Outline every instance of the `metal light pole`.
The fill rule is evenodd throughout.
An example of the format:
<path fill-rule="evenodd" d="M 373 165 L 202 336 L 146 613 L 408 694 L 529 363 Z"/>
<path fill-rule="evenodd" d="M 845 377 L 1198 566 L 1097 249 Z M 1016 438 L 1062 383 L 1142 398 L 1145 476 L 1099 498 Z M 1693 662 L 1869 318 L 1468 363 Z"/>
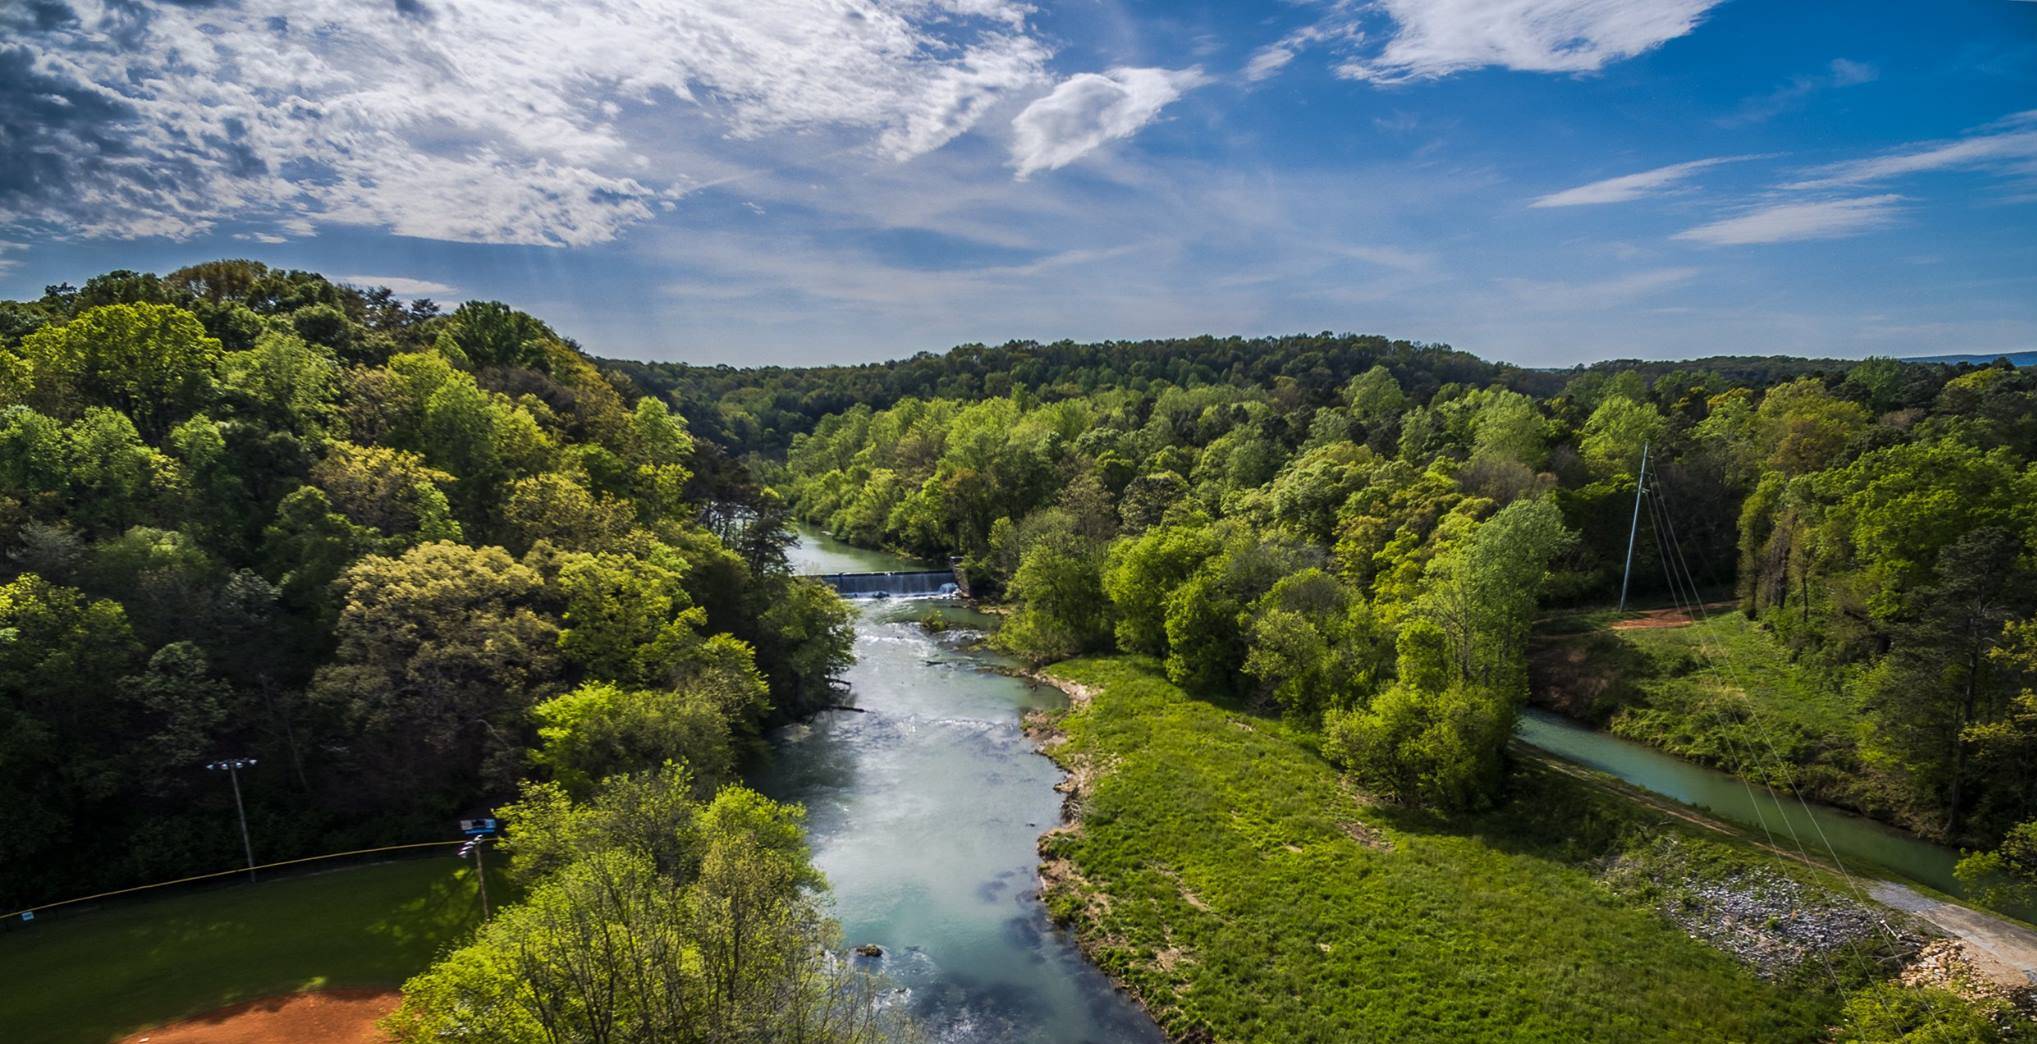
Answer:
<path fill-rule="evenodd" d="M 1646 480 L 1649 455 L 1649 445 L 1644 442 L 1637 484 L 1629 541 L 1627 547 L 1618 611 L 1624 612 L 1626 608 L 1633 553 L 1638 529 L 1638 522 L 1642 496 Z"/>
<path fill-rule="evenodd" d="M 462 857 L 471 854 L 475 860 L 480 899 L 484 922 L 489 916 L 489 902 L 486 887 L 485 869 L 483 852 L 486 836 L 477 836 L 466 842 L 459 853 Z"/>
<path fill-rule="evenodd" d="M 254 766 L 258 760 L 254 758 L 230 758 L 208 763 L 207 768 L 213 770 L 223 770 L 229 772 L 235 799 L 240 828 L 242 834 L 249 876 L 252 883 L 255 879 L 255 866 L 245 812 L 237 777 L 238 771 L 243 768 Z"/>

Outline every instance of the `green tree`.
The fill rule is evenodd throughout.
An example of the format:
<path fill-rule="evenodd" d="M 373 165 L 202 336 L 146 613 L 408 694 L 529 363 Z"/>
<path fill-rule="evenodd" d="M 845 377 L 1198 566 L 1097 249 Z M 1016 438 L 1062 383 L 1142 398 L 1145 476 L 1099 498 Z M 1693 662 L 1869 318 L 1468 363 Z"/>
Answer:
<path fill-rule="evenodd" d="M 1871 421 L 1868 411 L 1858 404 L 1833 396 L 1819 380 L 1806 377 L 1772 388 L 1764 394 L 1755 414 L 1756 443 L 1767 453 L 1766 467 L 1789 475 L 1806 474 L 1831 465 Z"/>
<path fill-rule="evenodd" d="M 126 724 L 111 696 L 138 651 L 121 606 L 110 600 L 92 600 L 76 589 L 55 585 L 34 574 L 24 574 L 0 587 L 0 805 L 10 812 L 0 823 L 0 866 L 13 869 L 0 883 L 0 895 L 22 904 L 52 893 L 77 866 L 67 855 L 73 833 L 101 828 L 92 817 L 116 804 L 128 779 L 120 764 Z"/>
<path fill-rule="evenodd" d="M 1327 709 L 1347 707 L 1370 694 L 1384 666 L 1382 654 L 1387 648 L 1369 607 L 1341 579 L 1313 566 L 1282 578 L 1253 608 L 1244 669 L 1287 714 L 1313 726 Z"/>
<path fill-rule="evenodd" d="M 1448 634 L 1459 679 L 1506 695 L 1525 694 L 1527 637 L 1552 563 L 1575 539 L 1565 527 L 1560 512 L 1546 500 L 1518 501 L 1476 526 L 1468 538 L 1436 557 L 1428 566 L 1426 588 L 1418 608 Z"/>
<path fill-rule="evenodd" d="M 1016 607 L 999 633 L 1000 644 L 1037 662 L 1063 659 L 1105 647 L 1111 637 L 1110 602 L 1105 598 L 1101 576 L 1101 551 L 1096 545 L 1072 533 L 1049 534 L 1033 542 L 1023 555 L 1007 594 Z"/>
<path fill-rule="evenodd" d="M 1376 451 L 1382 451 L 1398 442 L 1401 419 L 1409 404 L 1400 384 L 1384 366 L 1377 365 L 1353 379 L 1345 388 L 1345 399 L 1350 409 L 1351 419 L 1362 429 L 1364 441 Z"/>
<path fill-rule="evenodd" d="M 176 422 L 203 408 L 215 395 L 222 349 L 192 314 L 170 304 L 112 304 L 87 310 L 69 322 L 47 326 L 23 338 L 19 350 L 31 380 L 30 404 L 59 417 L 74 417 L 93 406 L 112 408 L 129 418 L 147 438 L 159 438 Z"/>
<path fill-rule="evenodd" d="M 459 523 L 453 519 L 446 491 L 456 480 L 448 473 L 428 466 L 421 454 L 379 446 L 363 446 L 344 441 L 328 443 L 325 456 L 311 468 L 310 481 L 328 496 L 333 507 L 355 524 L 407 542 L 459 541 L 463 534 Z"/>
<path fill-rule="evenodd" d="M 387 1025 L 399 1040 L 436 1040 L 478 1024 L 492 1039 L 510 1043 L 579 1040 L 702 1042 L 792 1040 L 831 1044 L 888 1039 L 894 1024 L 875 1004 L 875 983 L 835 957 L 839 933 L 822 912 L 814 891 L 821 881 L 809 862 L 796 808 L 776 805 L 742 788 L 728 788 L 692 816 L 687 857 L 663 868 L 644 849 L 615 843 L 580 853 L 540 878 L 525 900 L 503 911 L 469 944 L 405 984 L 403 1004 Z M 581 832 L 582 840 L 597 840 L 599 832 Z"/>
<path fill-rule="evenodd" d="M 1989 527 L 1962 536 L 1937 557 L 1935 583 L 1916 593 L 1915 604 L 1925 607 L 1897 626 L 1891 651 L 1869 674 L 1866 710 L 1874 725 L 1867 746 L 1869 753 L 1906 771 L 1918 793 L 1933 795 L 1945 836 L 1957 838 L 1970 796 L 1972 747 L 1969 729 L 1999 716 L 2009 703 L 2009 680 L 1992 654 L 2005 639 L 2005 625 L 2029 605 L 2029 575 L 2017 566 L 2022 543 L 2006 531 Z"/>
<path fill-rule="evenodd" d="M 1130 533 L 1139 533 L 1159 525 L 1167 520 L 1170 509 L 1188 495 L 1188 483 L 1178 474 L 1172 471 L 1161 471 L 1134 478 L 1127 485 L 1120 500 L 1120 516 L 1124 530 Z"/>
<path fill-rule="evenodd" d="M 344 800 L 405 804 L 416 801 L 451 800 L 475 792 L 486 776 L 499 777 L 523 748 L 520 738 L 531 707 L 556 684 L 558 627 L 533 608 L 542 590 L 542 578 L 500 550 L 437 542 L 419 545 L 396 557 L 369 555 L 354 563 L 339 580 L 344 602 L 336 627 L 338 646 L 331 663 L 319 670 L 308 695 L 336 719 L 326 744 L 340 752 L 347 782 Z"/>
<path fill-rule="evenodd" d="M 1644 444 L 1659 444 L 1667 429 L 1667 422 L 1652 404 L 1623 396 L 1612 396 L 1600 403 L 1579 432 L 1579 451 L 1596 473 L 1604 476 L 1633 475 L 1637 473 Z"/>
<path fill-rule="evenodd" d="M 150 788 L 159 792 L 170 788 L 175 780 L 189 779 L 189 770 L 212 755 L 235 707 L 231 687 L 211 673 L 204 651 L 192 642 L 176 642 L 164 646 L 151 657 L 144 672 L 121 680 L 120 695 L 135 705 L 153 731 L 139 740 L 136 774 L 147 781 Z"/>
<path fill-rule="evenodd" d="M 1398 638 L 1397 681 L 1364 707 L 1330 713 L 1325 722 L 1324 752 L 1365 787 L 1389 799 L 1453 810 L 1477 807 L 1489 800 L 1499 784 L 1505 747 L 1514 726 L 1515 708 L 1510 696 L 1457 679 L 1451 638 L 1432 622 L 1416 620 L 1403 627 Z"/>
<path fill-rule="evenodd" d="M 599 780 L 607 776 L 652 770 L 668 762 L 684 765 L 701 794 L 710 794 L 733 773 L 734 753 L 730 725 L 720 705 L 709 695 L 675 691 L 625 689 L 598 681 L 541 702 L 534 709 L 540 743 L 532 759 L 574 794 L 590 794 Z"/>
<path fill-rule="evenodd" d="M 1167 652 L 1166 607 L 1169 594 L 1186 581 L 1219 548 L 1215 536 L 1204 526 L 1169 526 L 1123 539 L 1110 546 L 1102 576 L 1102 586 L 1114 609 L 1116 645 L 1124 651 L 1162 657 Z"/>

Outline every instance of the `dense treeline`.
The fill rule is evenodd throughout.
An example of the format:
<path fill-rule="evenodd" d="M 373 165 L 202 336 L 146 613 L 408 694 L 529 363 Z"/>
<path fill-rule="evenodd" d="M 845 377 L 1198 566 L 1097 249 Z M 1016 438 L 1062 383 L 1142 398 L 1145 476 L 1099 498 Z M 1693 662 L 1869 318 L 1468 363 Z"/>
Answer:
<path fill-rule="evenodd" d="M 1929 834 L 1990 846 L 2037 813 L 2037 708 L 2030 572 L 2037 533 L 2037 375 L 2007 366 L 1919 365 L 1878 358 L 1840 368 L 1762 360 L 1577 370 L 1546 394 L 1519 390 L 1545 378 L 1465 367 L 1455 354 L 1416 350 L 1357 374 L 1327 400 L 1295 384 L 1108 385 L 1083 393 L 901 399 L 887 409 L 858 404 L 793 437 L 779 481 L 799 515 L 853 541 L 957 558 L 978 591 L 1003 592 L 1014 605 L 1004 641 L 1041 660 L 1112 648 L 1162 657 L 1172 679 L 1194 690 L 1236 693 L 1325 726 L 1327 748 L 1379 790 L 1452 805 L 1480 802 L 1526 686 L 1526 648 L 1538 598 L 1595 603 L 1616 594 L 1645 444 L 1651 501 L 1635 556 L 1635 591 L 1659 595 L 1683 571 L 1709 598 L 1734 596 L 1853 708 L 1859 731 L 1835 751 L 1783 745 L 1834 796 Z M 1752 732 L 1764 727 L 1730 696 L 1710 709 Z"/>
<path fill-rule="evenodd" d="M 846 612 L 831 591 L 787 574 L 778 505 L 711 453 L 698 453 L 682 417 L 594 364 L 537 319 L 495 303 L 468 303 L 453 311 L 245 261 L 219 261 L 160 276 L 118 271 L 28 302 L 0 302 L 0 808 L 0 908 L 231 866 L 241 858 L 229 789 L 205 764 L 227 754 L 259 759 L 242 778 L 257 860 L 448 835 L 454 821 L 537 775 L 587 799 L 603 778 L 683 763 L 694 798 L 708 801 L 765 722 L 819 705 L 849 654 Z"/>
<path fill-rule="evenodd" d="M 970 401 L 1021 393 L 1046 402 L 1109 389 L 1153 390 L 1218 385 L 1276 391 L 1291 399 L 1334 390 L 1358 372 L 1383 364 L 1414 385 L 1435 381 L 1489 382 L 1514 371 L 1450 349 L 1379 337 L 1323 334 L 1272 338 L 1207 337 L 1093 344 L 1013 342 L 996 348 L 968 344 L 941 354 L 926 352 L 895 362 L 802 368 L 702 366 L 681 363 L 609 361 L 609 365 L 681 406 L 703 437 L 735 452 L 781 456 L 795 436 L 811 430 L 823 417 L 861 406 L 882 410 L 908 398 Z"/>
<path fill-rule="evenodd" d="M 1087 344 L 1014 341 L 997 347 L 966 345 L 941 354 L 925 352 L 897 361 L 854 365 L 746 368 L 622 360 L 601 362 L 678 405 L 700 437 L 736 455 L 783 456 L 795 436 L 812 430 L 823 417 L 861 405 L 881 411 L 907 398 L 970 401 L 1019 393 L 1041 403 L 1112 390 L 1147 392 L 1212 385 L 1253 388 L 1314 407 L 1332 406 L 1348 380 L 1376 366 L 1386 366 L 1408 394 L 1425 401 L 1442 383 L 1497 384 L 1543 398 L 1558 395 L 1571 381 L 1628 372 L 1651 384 L 1695 371 L 1728 384 L 1763 386 L 1803 376 L 1837 379 L 1851 363 L 1786 357 L 1719 357 L 1689 362 L 1621 360 L 1566 371 L 1530 370 L 1489 362 L 1444 346 L 1328 332 L 1276 337 L 1204 337 Z"/>

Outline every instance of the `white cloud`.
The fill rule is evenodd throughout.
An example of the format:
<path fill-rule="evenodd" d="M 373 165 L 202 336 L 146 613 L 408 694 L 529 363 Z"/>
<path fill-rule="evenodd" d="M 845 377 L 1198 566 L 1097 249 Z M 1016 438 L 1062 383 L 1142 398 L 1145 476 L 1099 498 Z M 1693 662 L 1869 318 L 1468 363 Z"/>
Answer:
<path fill-rule="evenodd" d="M 1672 238 L 1714 245 L 1744 245 L 1845 237 L 1884 227 L 1896 220 L 1904 197 L 1892 194 L 1797 203 L 1778 203 L 1759 206 L 1739 215 L 1685 230 Z"/>
<path fill-rule="evenodd" d="M 1691 32 L 1706 13 L 1722 0 L 1378 0 L 1371 6 L 1391 17 L 1395 30 L 1376 54 L 1351 56 L 1337 67 L 1340 76 L 1387 83 L 1435 78 L 1486 66 L 1521 71 L 1567 73 L 1594 72 L 1615 61 L 1631 58 Z"/>
<path fill-rule="evenodd" d="M 1920 173 L 1956 169 L 1994 169 L 2025 176 L 2037 175 L 2037 110 L 2017 114 L 1984 128 L 1983 132 L 1955 141 L 1916 145 L 1876 157 L 1833 164 L 1812 172 L 1812 176 L 1783 186 L 1790 189 L 1822 189 L 1866 184 Z"/>
<path fill-rule="evenodd" d="M 683 177 L 650 158 L 675 137 L 749 139 L 812 132 L 901 161 L 938 148 L 973 127 L 996 101 L 1042 85 L 1049 49 L 1026 29 L 1027 4 L 1014 0 L 606 0 L 532 4 L 508 0 L 422 0 L 366 5 L 350 0 L 275 0 L 257 5 L 74 0 L 76 19 L 47 29 L 0 11 L 0 33 L 24 40 L 33 59 L 14 84 L 0 83 L 0 104 L 34 104 L 13 158 L 43 165 L 36 183 L 63 188 L 0 203 L 0 220 L 100 236 L 193 236 L 230 217 L 375 226 L 434 239 L 576 246 L 611 239 L 676 196 Z"/>
<path fill-rule="evenodd" d="M 1117 68 L 1102 74 L 1082 73 L 1064 80 L 1051 93 L 1032 102 L 1012 122 L 1011 162 L 1021 180 L 1035 172 L 1060 168 L 1107 143 L 1130 136 L 1151 122 L 1164 107 L 1207 80 L 1199 68 L 1172 70 L 1156 68 Z"/>
<path fill-rule="evenodd" d="M 355 274 L 340 276 L 337 281 L 364 288 L 385 287 L 398 295 L 410 297 L 433 295 L 450 295 L 458 292 L 458 288 L 441 282 L 404 276 Z"/>
<path fill-rule="evenodd" d="M 7 256 L 27 249 L 24 244 L 8 241 L 0 241 L 0 275 L 4 275 L 12 271 L 20 265 L 21 258 Z"/>
<path fill-rule="evenodd" d="M 1740 156 L 1711 158 L 1664 166 L 1637 173 L 1605 179 L 1540 197 L 1530 203 L 1531 207 L 1541 208 L 1620 203 L 1636 200 L 1681 183 L 1698 171 L 1748 158 Z"/>

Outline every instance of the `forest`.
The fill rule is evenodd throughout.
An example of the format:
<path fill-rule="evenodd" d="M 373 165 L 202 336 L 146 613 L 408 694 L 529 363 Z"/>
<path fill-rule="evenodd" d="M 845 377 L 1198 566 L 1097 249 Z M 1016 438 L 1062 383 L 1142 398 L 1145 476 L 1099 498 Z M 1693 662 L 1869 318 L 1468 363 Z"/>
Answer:
<path fill-rule="evenodd" d="M 1773 786 L 1791 787 L 1968 850 L 1960 875 L 1992 902 L 2029 902 L 2037 887 L 2037 374 L 2010 365 L 1737 357 L 1524 371 L 1441 346 L 1346 335 L 973 347 L 870 366 L 754 370 L 596 360 L 537 318 L 493 301 L 441 306 L 249 261 L 214 261 L 159 276 L 121 270 L 0 307 L 0 799 L 0 907 L 231 868 L 242 858 L 230 792 L 208 762 L 253 757 L 240 783 L 258 861 L 444 837 L 458 818 L 493 810 L 505 820 L 516 901 L 408 984 L 388 1030 L 406 1041 L 461 1036 L 480 1018 L 506 1040 L 870 1040 L 906 1033 L 877 980 L 844 961 L 797 807 L 773 802 L 742 784 L 768 729 L 834 705 L 852 653 L 852 611 L 829 588 L 788 568 L 794 520 L 860 546 L 953 562 L 972 597 L 1002 612 L 996 645 L 1035 667 L 1096 655 L 1076 676 L 1111 679 L 1153 713 L 1078 725 L 1081 744 L 1174 721 L 1182 747 L 1227 709 L 1298 787 L 1331 795 L 1346 786 L 1412 816 L 1508 817 L 1535 793 L 1507 751 L 1521 708 L 1537 701 Z M 1615 684 L 1582 705 L 1552 701 L 1539 654 L 1551 612 L 1602 610 L 1620 596 L 1633 522 L 1632 594 L 1712 601 L 1769 644 L 1839 725 L 1779 736 L 1774 759 L 1744 754 L 1765 723 L 1729 693 L 1670 698 Z M 1511 864 L 1458 843 L 1459 856 L 1500 880 Z M 1564 901 L 1594 892 L 1563 876 Z"/>
<path fill-rule="evenodd" d="M 206 765 L 221 756 L 255 759 L 238 780 L 258 862 L 454 835 L 457 820 L 516 799 L 514 868 L 526 898 L 413 992 L 404 1035 L 425 1039 L 479 1004 L 528 1034 L 583 1034 L 589 1019 L 670 1040 L 675 1026 L 712 1027 L 715 1035 L 855 1039 L 871 1018 L 814 944 L 827 936 L 797 814 L 739 786 L 734 773 L 765 727 L 824 705 L 849 654 L 848 612 L 831 590 L 788 573 L 774 499 L 698 452 L 681 415 L 598 366 L 536 318 L 492 302 L 441 308 L 249 261 L 219 261 L 156 276 L 120 270 L 0 308 L 0 808 L 0 905 L 10 908 L 231 867 L 243 858 L 226 781 Z M 664 968 L 665 982 L 634 982 L 625 1011 L 588 1001 L 582 957 L 589 935 L 621 929 L 642 949 L 613 975 Z"/>
<path fill-rule="evenodd" d="M 1489 802 L 1516 709 L 1530 699 L 1530 636 L 1542 607 L 1608 605 L 1617 598 L 1646 447 L 1648 500 L 1632 561 L 1636 597 L 1663 596 L 1673 576 L 1757 624 L 1821 694 L 1847 708 L 1847 728 L 1787 743 L 1786 774 L 1811 793 L 1929 836 L 1988 852 L 1968 868 L 1981 878 L 2028 881 L 2037 793 L 2030 743 L 2037 740 L 2037 597 L 2030 582 L 2037 528 L 2037 374 L 2007 365 L 1725 359 L 1528 372 L 1485 366 L 1446 348 L 1346 338 L 1265 343 L 1260 369 L 1234 379 L 1156 380 L 1131 348 L 1102 346 L 1095 358 L 1130 360 L 1126 368 L 1054 366 L 1074 351 L 1009 350 L 1031 376 L 1005 393 L 902 399 L 826 415 L 790 439 L 782 471 L 763 465 L 798 516 L 852 541 L 957 560 L 975 592 L 1003 597 L 1013 609 L 1000 641 L 1040 663 L 1103 650 L 1154 656 L 1188 690 L 1230 693 L 1324 730 L 1326 748 L 1360 778 L 1386 792 L 1460 808 Z M 768 402 L 797 426 L 814 395 L 778 374 L 722 391 L 726 375 L 707 370 L 698 385 L 673 392 L 745 424 Z M 1693 709 L 1675 725 L 1743 738 L 1758 725 L 1729 699 Z M 1689 751 L 1747 775 L 1762 768 L 1723 742 Z M 729 446 L 765 458 L 770 441 Z M 898 371 L 939 369 L 922 357 Z"/>

